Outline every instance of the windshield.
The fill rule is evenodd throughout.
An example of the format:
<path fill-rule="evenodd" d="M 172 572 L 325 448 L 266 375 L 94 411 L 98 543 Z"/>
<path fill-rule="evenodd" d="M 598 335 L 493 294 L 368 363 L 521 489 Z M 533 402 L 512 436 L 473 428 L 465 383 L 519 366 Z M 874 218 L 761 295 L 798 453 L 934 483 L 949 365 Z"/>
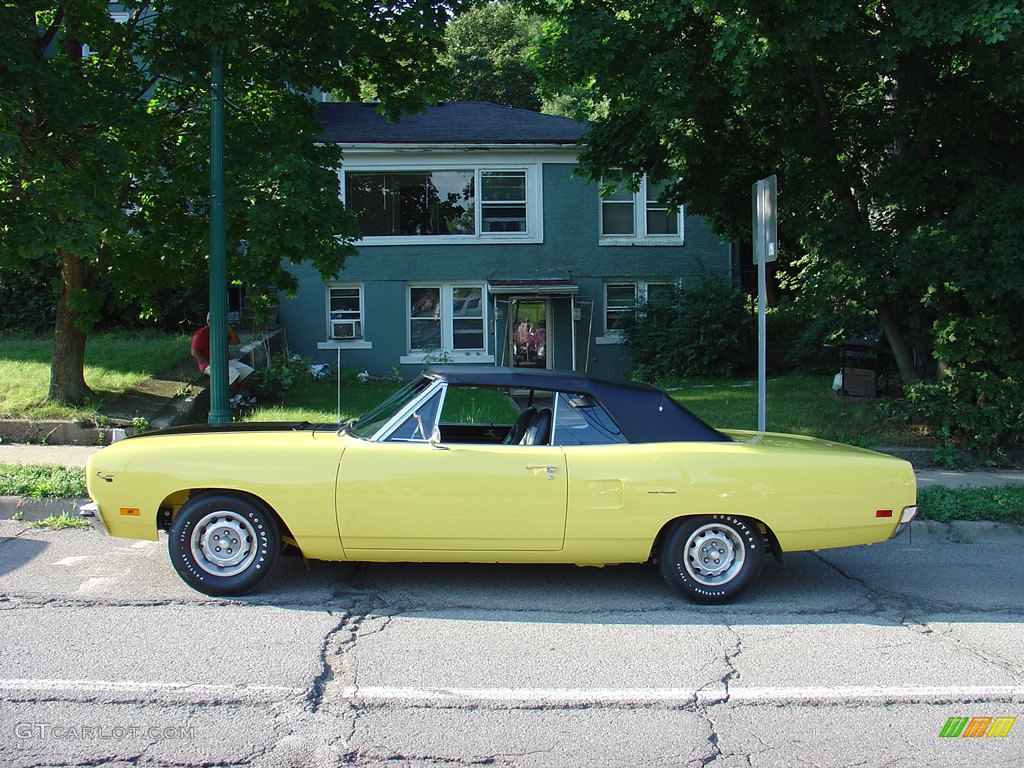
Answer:
<path fill-rule="evenodd" d="M 348 430 L 351 435 L 364 439 L 370 439 L 397 413 L 433 383 L 433 379 L 422 377 L 410 383 L 389 397 L 379 405 L 359 418 Z"/>

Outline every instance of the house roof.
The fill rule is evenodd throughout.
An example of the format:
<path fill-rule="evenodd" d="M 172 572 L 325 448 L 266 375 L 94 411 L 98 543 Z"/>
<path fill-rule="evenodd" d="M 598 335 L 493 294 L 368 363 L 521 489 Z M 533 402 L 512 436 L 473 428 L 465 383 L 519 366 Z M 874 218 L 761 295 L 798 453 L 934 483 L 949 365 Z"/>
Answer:
<path fill-rule="evenodd" d="M 371 144 L 508 145 L 535 144 L 576 145 L 589 127 L 587 123 L 563 117 L 548 115 L 486 102 L 444 102 L 426 108 L 424 112 L 402 116 L 398 122 L 390 122 L 377 111 L 377 105 L 370 103 L 322 103 L 318 105 L 320 121 L 325 139 L 342 144 Z"/>

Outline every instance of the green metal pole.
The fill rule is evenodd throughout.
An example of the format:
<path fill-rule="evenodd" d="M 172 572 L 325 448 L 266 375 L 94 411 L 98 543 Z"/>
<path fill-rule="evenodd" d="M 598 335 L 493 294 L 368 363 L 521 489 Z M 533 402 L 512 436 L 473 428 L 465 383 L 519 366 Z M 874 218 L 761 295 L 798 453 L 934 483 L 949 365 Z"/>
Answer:
<path fill-rule="evenodd" d="M 224 75 L 224 55 L 222 46 L 214 45 L 211 50 L 211 92 L 210 201 L 209 284 L 210 303 L 210 374 L 211 396 L 208 424 L 228 424 L 231 420 L 228 398 L 228 378 L 227 367 L 228 353 L 227 330 L 227 282 L 224 192 L 224 114 L 223 97 Z"/>

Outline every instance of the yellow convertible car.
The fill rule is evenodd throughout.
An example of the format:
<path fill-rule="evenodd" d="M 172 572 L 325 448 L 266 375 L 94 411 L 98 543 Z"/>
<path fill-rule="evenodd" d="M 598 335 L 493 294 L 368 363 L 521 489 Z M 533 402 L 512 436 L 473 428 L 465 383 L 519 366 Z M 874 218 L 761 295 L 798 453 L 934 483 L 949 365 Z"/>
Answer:
<path fill-rule="evenodd" d="M 736 597 L 757 578 L 766 550 L 772 554 L 874 543 L 893 537 L 916 513 L 916 484 L 911 466 L 902 460 L 841 444 L 799 436 L 712 429 L 653 385 L 606 381 L 568 372 L 473 366 L 440 366 L 431 368 L 360 419 L 341 426 L 300 423 L 179 427 L 125 439 L 93 455 L 87 469 L 90 502 L 81 511 L 113 536 L 154 540 L 166 530 L 171 563 L 188 585 L 209 595 L 235 595 L 251 591 L 272 573 L 283 547 L 293 547 L 306 558 L 336 561 L 610 564 L 655 561 L 666 582 L 697 602 L 720 603 Z"/>

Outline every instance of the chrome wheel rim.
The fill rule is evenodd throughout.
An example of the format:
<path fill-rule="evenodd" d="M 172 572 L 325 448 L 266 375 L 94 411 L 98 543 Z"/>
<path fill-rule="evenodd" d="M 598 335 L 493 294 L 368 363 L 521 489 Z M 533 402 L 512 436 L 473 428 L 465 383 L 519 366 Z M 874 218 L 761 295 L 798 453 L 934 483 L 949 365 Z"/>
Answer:
<path fill-rule="evenodd" d="M 234 511 L 223 510 L 211 513 L 202 518 L 194 528 L 191 538 L 191 552 L 199 567 L 211 575 L 222 577 L 234 576 L 246 570 L 256 558 L 257 552 L 255 527 L 244 517 Z"/>
<path fill-rule="evenodd" d="M 715 523 L 700 526 L 688 537 L 684 549 L 684 562 L 687 573 L 692 579 L 702 585 L 711 587 L 722 585 L 734 579 L 743 567 L 746 555 L 742 537 L 731 527 Z"/>

